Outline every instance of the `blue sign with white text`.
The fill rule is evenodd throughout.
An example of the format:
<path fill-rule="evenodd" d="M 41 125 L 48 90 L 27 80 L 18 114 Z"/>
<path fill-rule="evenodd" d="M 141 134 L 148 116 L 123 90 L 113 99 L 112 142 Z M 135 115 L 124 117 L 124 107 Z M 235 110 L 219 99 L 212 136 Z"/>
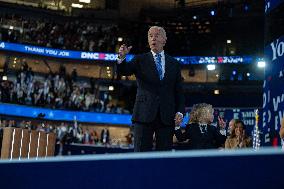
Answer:
<path fill-rule="evenodd" d="M 118 114 L 98 113 L 86 112 L 74 111 L 58 110 L 43 108 L 32 107 L 19 105 L 0 103 L 0 114 L 4 115 L 17 116 L 24 117 L 37 118 L 37 117 L 40 113 L 45 115 L 44 119 L 53 120 L 69 121 L 73 121 L 75 116 L 79 122 L 98 123 L 108 124 L 125 125 L 130 125 L 131 123 L 131 115 L 127 114 Z"/>
<path fill-rule="evenodd" d="M 284 116 L 284 76 L 283 78 L 284 70 L 284 36 L 281 37 L 273 41 L 265 48 L 265 52 L 267 61 L 267 65 L 265 71 L 265 79 L 263 87 L 263 130 L 265 134 L 265 141 L 268 145 L 272 142 L 273 138 L 270 136 L 278 136 L 278 134 L 280 127 L 281 120 Z"/>
<path fill-rule="evenodd" d="M 4 50 L 18 52 L 38 55 L 59 58 L 75 59 L 88 60 L 114 61 L 117 61 L 118 55 L 114 53 L 90 52 L 73 51 L 69 50 L 55 49 L 44 47 L 26 45 L 4 42 L 0 41 L 0 50 Z M 221 56 L 223 57 L 215 56 L 208 56 L 204 57 L 196 56 L 184 56 L 182 57 L 174 57 L 182 64 L 246 64 L 253 63 L 254 59 L 252 56 Z M 126 56 L 126 61 L 128 62 L 135 56 L 130 54 Z"/>
<path fill-rule="evenodd" d="M 284 0 L 266 0 L 265 3 L 265 13 L 268 13 L 279 6 L 280 4 L 284 3 Z"/>

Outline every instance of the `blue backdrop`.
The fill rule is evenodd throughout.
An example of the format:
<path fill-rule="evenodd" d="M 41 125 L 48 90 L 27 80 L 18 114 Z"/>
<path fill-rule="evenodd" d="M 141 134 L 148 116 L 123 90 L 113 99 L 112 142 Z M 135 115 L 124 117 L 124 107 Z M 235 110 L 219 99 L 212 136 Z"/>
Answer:
<path fill-rule="evenodd" d="M 265 79 L 263 87 L 263 130 L 265 134 L 265 142 L 268 146 L 271 142 L 272 137 L 278 133 L 280 126 L 280 122 L 283 117 L 284 113 L 284 78 L 283 76 L 284 72 L 283 67 L 284 69 L 284 35 L 274 41 L 268 46 L 265 49 L 265 53 L 267 57 L 267 65 L 265 71 Z"/>
<path fill-rule="evenodd" d="M 265 13 L 268 13 L 274 9 L 282 3 L 284 2 L 284 0 L 265 0 Z"/>
<path fill-rule="evenodd" d="M 263 121 L 264 143 L 266 145 L 270 145 L 275 142 L 276 143 L 280 144 L 278 134 L 280 126 L 280 122 L 284 115 L 284 76 L 283 78 L 284 70 L 284 31 L 280 31 L 282 36 L 276 38 L 269 42 L 265 48 L 265 57 L 267 64 L 265 70 L 265 80 L 263 86 L 263 116 L 262 114 Z M 277 28 L 277 24 L 281 22 L 281 18 L 273 16 L 273 10 L 280 5 L 284 3 L 284 0 L 266 0 L 265 4 L 266 12 L 266 17 L 271 17 L 272 23 L 266 23 L 267 30 L 276 32 L 268 29 L 271 27 Z M 274 33 L 267 34 L 272 36 L 277 35 Z"/>

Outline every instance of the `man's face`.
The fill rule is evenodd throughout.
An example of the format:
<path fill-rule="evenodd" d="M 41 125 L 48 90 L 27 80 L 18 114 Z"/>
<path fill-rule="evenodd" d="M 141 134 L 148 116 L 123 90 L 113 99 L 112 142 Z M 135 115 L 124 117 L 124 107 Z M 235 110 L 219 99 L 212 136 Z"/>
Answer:
<path fill-rule="evenodd" d="M 151 50 L 156 53 L 160 53 L 163 49 L 164 46 L 166 42 L 166 36 L 157 28 L 150 28 L 148 32 L 148 42 Z"/>

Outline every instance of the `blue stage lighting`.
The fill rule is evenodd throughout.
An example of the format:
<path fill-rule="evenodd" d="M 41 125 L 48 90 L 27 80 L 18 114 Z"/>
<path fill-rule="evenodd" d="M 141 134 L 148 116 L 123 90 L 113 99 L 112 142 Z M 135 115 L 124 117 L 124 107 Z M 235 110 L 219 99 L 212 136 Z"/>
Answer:
<path fill-rule="evenodd" d="M 249 7 L 246 3 L 244 6 L 244 10 L 247 11 L 249 10 Z"/>

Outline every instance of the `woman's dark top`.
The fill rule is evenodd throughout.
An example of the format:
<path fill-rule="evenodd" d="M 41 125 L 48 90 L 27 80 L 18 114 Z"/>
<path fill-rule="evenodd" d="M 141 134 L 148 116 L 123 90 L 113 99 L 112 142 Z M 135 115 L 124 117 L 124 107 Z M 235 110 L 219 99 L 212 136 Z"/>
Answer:
<path fill-rule="evenodd" d="M 211 125 L 201 125 L 197 123 L 192 123 L 187 125 L 186 124 L 185 132 L 182 132 L 181 129 L 175 130 L 175 134 L 178 141 L 181 142 L 186 140 L 189 139 L 189 149 L 211 149 L 221 147 L 224 143 L 226 139 L 226 136 L 222 135 L 219 130 L 215 126 Z"/>

